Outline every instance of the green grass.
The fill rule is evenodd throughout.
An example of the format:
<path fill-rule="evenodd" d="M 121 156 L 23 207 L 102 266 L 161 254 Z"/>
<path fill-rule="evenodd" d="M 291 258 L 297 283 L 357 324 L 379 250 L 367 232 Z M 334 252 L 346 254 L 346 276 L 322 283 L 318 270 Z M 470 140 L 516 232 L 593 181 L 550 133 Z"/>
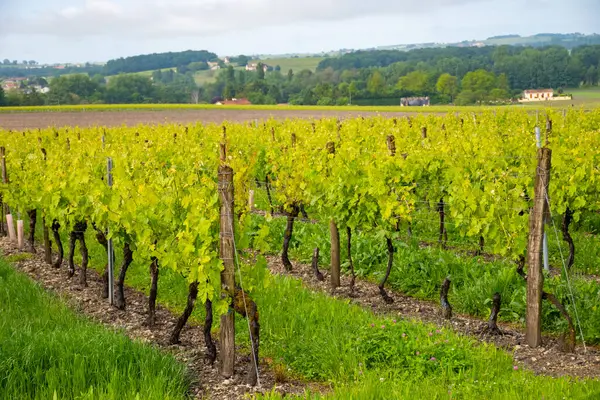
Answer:
<path fill-rule="evenodd" d="M 573 95 L 574 100 L 581 99 L 589 100 L 594 101 L 600 101 L 600 86 L 595 87 L 586 88 L 570 89 L 565 89 L 565 92 Z"/>
<path fill-rule="evenodd" d="M 471 339 L 446 330 L 438 330 L 433 326 L 409 320 L 395 320 L 390 317 L 375 317 L 371 312 L 341 300 L 334 300 L 321 293 L 315 293 L 303 287 L 300 281 L 286 277 L 276 277 L 273 283 L 255 295 L 262 318 L 262 344 L 282 363 L 312 379 L 330 382 L 334 388 L 333 393 L 323 396 L 305 394 L 306 398 L 356 399 L 393 399 L 412 398 L 435 399 L 582 399 L 600 394 L 600 381 L 579 382 L 535 376 L 529 372 L 514 369 L 511 355 L 490 345 L 476 343 Z M 279 396 L 266 396 L 273 399 Z"/>
<path fill-rule="evenodd" d="M 251 295 L 257 303 L 260 314 L 261 334 L 261 357 L 271 358 L 275 364 L 283 365 L 289 369 L 289 374 L 320 382 L 332 388 L 332 392 L 324 396 L 306 391 L 302 398 L 360 399 L 384 399 L 413 398 L 418 393 L 419 398 L 444 399 L 535 399 L 590 399 L 600 393 L 600 383 L 596 381 L 581 381 L 534 376 L 530 372 L 515 370 L 511 355 L 490 345 L 480 344 L 447 330 L 436 331 L 436 327 L 415 321 L 383 316 L 376 316 L 370 311 L 307 289 L 299 280 L 284 276 L 272 276 L 267 273 L 265 264 L 260 262 L 246 269 L 245 282 L 259 282 Z M 183 277 L 169 270 L 160 270 L 158 301 L 179 313 L 185 305 L 188 285 Z M 126 283 L 147 293 L 149 284 L 148 266 L 135 260 L 128 272 Z M 89 231 L 87 235 L 91 258 L 91 267 L 101 271 L 105 262 L 105 255 Z M 236 316 L 236 343 L 243 349 L 248 350 L 249 343 L 246 322 Z M 191 323 L 201 323 L 204 317 L 202 307 L 198 307 L 192 316 Z M 264 398 L 280 398 L 272 393 Z"/>
<path fill-rule="evenodd" d="M 516 265 L 508 260 L 486 261 L 481 257 L 468 256 L 464 251 L 477 249 L 476 241 L 455 238 L 452 226 L 448 226 L 448 235 L 455 249 L 443 250 L 436 245 L 437 236 L 434 232 L 437 224 L 433 215 L 430 222 L 416 222 L 413 226 L 413 240 L 407 238 L 396 243 L 396 251 L 388 285 L 398 291 L 417 298 L 438 301 L 440 284 L 448 275 L 452 281 L 449 299 L 455 311 L 484 318 L 489 317 L 491 298 L 496 291 L 503 297 L 500 320 L 523 323 L 526 311 L 526 284 L 516 272 Z M 386 268 L 387 254 L 385 242 L 365 233 L 358 232 L 353 235 L 353 259 L 357 275 L 373 281 L 380 281 Z M 595 282 L 576 276 L 571 278 L 577 309 L 587 343 L 600 343 L 600 319 L 596 316 L 600 306 L 600 286 Z M 313 248 L 320 247 L 321 265 L 328 266 L 330 248 L 328 226 L 319 223 L 313 224 L 299 222 L 295 224 L 290 249 L 290 256 L 297 261 L 310 264 Z M 580 251 L 575 253 L 577 262 L 575 271 L 597 271 L 600 260 L 597 239 L 582 232 L 573 232 L 575 243 L 579 243 Z M 283 233 L 285 229 L 285 218 L 276 218 L 267 223 L 262 216 L 252 216 L 256 232 L 265 225 L 269 228 L 266 240 L 262 245 L 262 250 L 275 254 L 280 252 Z M 543 329 L 549 332 L 563 333 L 567 324 L 555 308 L 544 302 L 543 307 Z M 546 288 L 565 302 L 570 314 L 574 317 L 574 310 L 563 276 L 546 277 Z M 552 266 L 560 269 L 561 264 L 558 246 L 553 230 L 549 239 Z M 341 231 L 343 269 L 347 271 L 346 234 Z M 420 248 L 419 238 L 426 238 L 433 243 L 432 247 Z M 319 218 L 309 213 L 309 217 Z M 565 244 L 560 244 L 565 252 Z"/>
<path fill-rule="evenodd" d="M 220 72 L 220 70 L 204 70 L 202 71 L 196 71 L 194 74 L 194 80 L 196 84 L 201 86 L 206 84 L 215 82 L 217 77 Z"/>
<path fill-rule="evenodd" d="M 0 260 L 0 399 L 185 399 L 188 383 L 185 367 L 158 350 L 130 340 L 124 334 L 110 331 L 73 313 L 60 298 L 45 292 L 25 276 L 13 270 L 5 260 Z"/>

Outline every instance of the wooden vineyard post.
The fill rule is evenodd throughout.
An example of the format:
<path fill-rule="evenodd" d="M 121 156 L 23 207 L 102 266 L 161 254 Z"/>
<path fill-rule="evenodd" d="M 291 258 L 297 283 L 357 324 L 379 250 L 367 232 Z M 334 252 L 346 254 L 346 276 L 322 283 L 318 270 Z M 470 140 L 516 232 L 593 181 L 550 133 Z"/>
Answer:
<path fill-rule="evenodd" d="M 224 265 L 224 269 L 221 273 L 222 292 L 229 297 L 230 305 L 227 313 L 221 316 L 220 331 L 220 356 L 219 371 L 221 375 L 228 378 L 233 376 L 235 359 L 235 328 L 233 306 L 234 293 L 235 289 L 234 262 L 235 253 L 234 242 L 233 216 L 234 202 L 233 179 L 233 171 L 231 167 L 225 164 L 226 160 L 226 143 L 220 143 L 220 154 L 221 164 L 218 169 L 218 185 L 220 204 L 220 257 Z"/>
<path fill-rule="evenodd" d="M 110 305 L 114 305 L 114 259 L 115 261 L 114 252 L 114 248 L 112 238 L 107 238 L 107 249 L 108 271 L 107 282 L 108 280 L 108 297 Z M 113 185 L 113 174 L 112 176 L 113 161 L 111 157 L 107 157 L 107 184 L 110 189 Z M 104 148 L 105 139 L 103 134 L 102 139 L 103 146 Z M 109 236 L 109 228 L 107 228 L 107 236 Z"/>
<path fill-rule="evenodd" d="M 9 213 L 5 204 L 4 204 L 2 196 L 0 194 L 0 212 L 2 212 L 2 216 L 0 218 L 0 233 L 3 237 L 8 233 L 5 229 L 4 222 L 5 216 Z M 2 183 L 6 183 L 5 177 L 6 173 L 5 148 L 0 146 L 0 154 L 2 173 Z M 8 222 L 6 228 L 8 230 Z"/>
<path fill-rule="evenodd" d="M 253 189 L 249 190 L 249 197 L 248 202 L 249 210 L 250 212 L 254 211 L 254 207 L 255 201 L 254 202 L 255 196 L 254 198 L 255 193 Z"/>
<path fill-rule="evenodd" d="M 45 212 L 42 211 L 42 222 L 43 232 L 44 254 L 45 261 L 48 265 L 52 265 L 52 246 L 49 233 L 49 228 L 46 223 L 46 217 Z M 47 160 L 47 152 L 45 148 L 41 148 L 41 151 L 44 157 L 45 164 Z M 37 138 L 40 142 L 41 145 L 41 138 Z"/>
<path fill-rule="evenodd" d="M 535 181 L 535 193 L 533 210 L 530 214 L 529 227 L 529 233 L 527 253 L 528 276 L 527 283 L 526 339 L 529 347 L 538 347 L 541 343 L 541 328 L 542 300 L 543 284 L 544 280 L 542 270 L 542 255 L 545 215 L 547 211 L 547 203 L 546 199 L 550 176 L 551 158 L 551 150 L 547 148 L 540 148 L 538 151 L 538 160 L 537 171 Z"/>
<path fill-rule="evenodd" d="M 17 239 L 18 249 L 22 251 L 24 244 L 24 221 L 18 218 L 17 223 Z"/>
<path fill-rule="evenodd" d="M 331 249 L 330 253 L 331 263 L 330 276 L 331 288 L 334 289 L 340 286 L 340 272 L 341 268 L 340 251 L 340 241 L 338 228 L 336 223 L 332 218 L 330 221 L 330 237 Z M 326 145 L 328 155 L 329 154 L 335 154 L 335 142 L 329 142 Z"/>

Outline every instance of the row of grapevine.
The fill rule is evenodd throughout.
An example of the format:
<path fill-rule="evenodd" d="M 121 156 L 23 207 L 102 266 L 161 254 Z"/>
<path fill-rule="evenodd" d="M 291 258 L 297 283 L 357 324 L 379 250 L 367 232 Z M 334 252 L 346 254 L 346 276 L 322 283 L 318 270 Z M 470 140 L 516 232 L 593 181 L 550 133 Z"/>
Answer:
<path fill-rule="evenodd" d="M 236 197 L 247 192 L 255 184 L 265 185 L 272 203 L 288 216 L 288 228 L 283 239 L 283 263 L 292 268 L 287 252 L 296 216 L 307 211 L 330 223 L 333 238 L 341 229 L 349 233 L 347 247 L 350 253 L 352 231 L 366 232 L 386 242 L 390 269 L 396 244 L 410 227 L 416 213 L 423 207 L 440 211 L 440 242 L 445 240 L 444 216 L 451 218 L 461 236 L 477 238 L 485 251 L 518 260 L 524 256 L 527 244 L 527 227 L 536 171 L 536 115 L 518 111 L 493 113 L 428 115 L 395 119 L 380 117 L 345 120 L 325 119 L 317 121 L 267 121 L 261 124 L 175 125 L 80 129 L 76 128 L 0 133 L 0 146 L 5 147 L 9 182 L 1 186 L 3 199 L 16 213 L 41 214 L 45 229 L 53 230 L 55 243 L 60 239 L 59 229 L 70 233 L 69 262 L 71 277 L 75 272 L 72 254 L 77 241 L 85 251 L 84 231 L 93 226 L 101 243 L 106 243 L 105 230 L 127 256 L 121 268 L 117 286 L 122 288 L 128 264 L 133 256 L 151 266 L 153 291 L 150 297 L 155 300 L 159 267 L 173 269 L 186 277 L 201 303 L 210 304 L 215 300 L 217 314 L 224 314 L 229 306 L 221 297 L 221 277 L 218 173 L 220 142 L 228 143 L 226 163 L 232 167 Z M 548 117 L 554 123 L 544 139 L 553 152 L 553 169 L 548 196 L 555 214 L 565 215 L 567 236 L 569 220 L 577 220 L 583 212 L 599 210 L 598 181 L 600 155 L 594 149 L 600 138 L 600 112 L 571 111 L 565 115 L 549 112 Z M 247 245 L 249 208 L 245 201 L 236 201 L 232 218 L 239 249 Z M 106 158 L 113 158 L 114 187 L 106 185 Z M 384 288 L 385 278 L 380 287 L 384 300 L 391 301 Z M 79 277 L 85 283 L 85 265 L 83 261 Z M 118 306 L 125 307 L 123 296 L 117 293 Z M 153 324 L 152 300 L 148 322 Z"/>

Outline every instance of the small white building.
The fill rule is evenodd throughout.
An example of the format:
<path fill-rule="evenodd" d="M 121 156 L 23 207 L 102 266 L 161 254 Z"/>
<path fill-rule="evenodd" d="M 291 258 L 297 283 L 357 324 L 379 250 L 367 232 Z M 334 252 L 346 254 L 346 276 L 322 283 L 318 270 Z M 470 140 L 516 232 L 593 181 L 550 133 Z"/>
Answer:
<path fill-rule="evenodd" d="M 523 96 L 523 100 L 534 101 L 543 101 L 552 99 L 554 95 L 553 89 L 533 89 L 531 90 L 525 90 Z"/>
<path fill-rule="evenodd" d="M 532 89 L 523 91 L 523 97 L 518 102 L 529 102 L 548 101 L 571 100 L 573 96 L 568 96 L 564 95 L 560 96 L 554 96 L 554 92 L 553 89 Z"/>

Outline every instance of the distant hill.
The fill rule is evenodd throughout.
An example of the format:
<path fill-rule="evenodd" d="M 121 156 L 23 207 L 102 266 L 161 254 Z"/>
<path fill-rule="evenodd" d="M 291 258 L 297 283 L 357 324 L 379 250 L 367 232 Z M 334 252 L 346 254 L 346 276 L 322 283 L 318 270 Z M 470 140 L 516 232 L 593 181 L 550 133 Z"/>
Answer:
<path fill-rule="evenodd" d="M 187 65 L 193 62 L 201 62 L 218 61 L 218 56 L 214 53 L 203 50 L 197 51 L 187 50 L 189 51 L 178 52 L 156 53 L 144 55 L 140 55 L 110 60 L 106 64 L 103 69 L 104 75 L 113 75 L 121 73 L 130 73 L 169 68 L 174 68 Z"/>
<path fill-rule="evenodd" d="M 511 34 L 495 36 L 482 40 L 468 40 L 452 43 L 432 43 L 404 44 L 375 47 L 374 50 L 409 50 L 427 48 L 452 47 L 474 47 L 504 45 L 540 47 L 554 45 L 561 46 L 570 49 L 584 45 L 589 45 L 600 44 L 600 35 L 595 33 L 589 35 L 578 33 L 569 33 L 565 34 L 555 33 L 540 33 L 532 36 L 522 36 L 515 34 Z"/>

